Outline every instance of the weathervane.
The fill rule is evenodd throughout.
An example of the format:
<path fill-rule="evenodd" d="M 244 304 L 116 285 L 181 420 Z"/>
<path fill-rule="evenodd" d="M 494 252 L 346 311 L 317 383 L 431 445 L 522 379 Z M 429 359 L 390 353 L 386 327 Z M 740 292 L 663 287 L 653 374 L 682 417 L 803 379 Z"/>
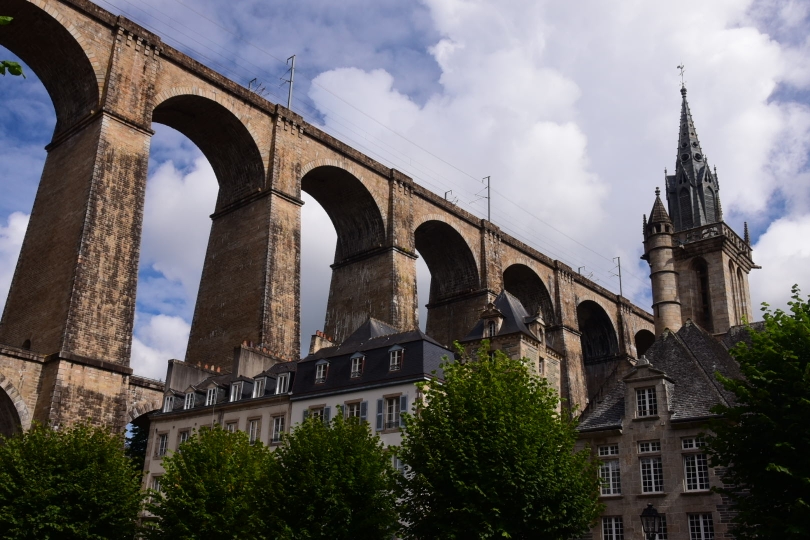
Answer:
<path fill-rule="evenodd" d="M 683 63 L 675 67 L 680 71 L 681 83 L 682 87 L 685 87 L 684 75 L 685 67 Z"/>

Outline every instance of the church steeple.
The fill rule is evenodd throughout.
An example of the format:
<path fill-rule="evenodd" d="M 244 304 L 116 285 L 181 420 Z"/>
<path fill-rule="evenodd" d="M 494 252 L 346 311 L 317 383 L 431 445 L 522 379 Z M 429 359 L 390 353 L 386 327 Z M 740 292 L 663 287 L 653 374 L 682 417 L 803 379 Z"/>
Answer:
<path fill-rule="evenodd" d="M 705 155 L 702 150 L 686 96 L 688 91 L 682 85 L 681 90 L 682 102 L 675 174 L 666 178 L 666 193 L 670 214 L 677 232 L 721 221 L 722 217 L 719 208 L 719 187 L 715 174 L 712 174 Z"/>

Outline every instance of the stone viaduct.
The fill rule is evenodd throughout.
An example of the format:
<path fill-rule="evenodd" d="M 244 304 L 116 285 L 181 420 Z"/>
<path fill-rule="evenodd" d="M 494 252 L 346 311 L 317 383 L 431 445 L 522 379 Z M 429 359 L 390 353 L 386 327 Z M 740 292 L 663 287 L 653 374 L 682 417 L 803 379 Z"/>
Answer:
<path fill-rule="evenodd" d="M 496 225 L 472 215 L 318 129 L 284 106 L 271 103 L 162 42 L 159 36 L 86 0 L 4 0 L 2 10 L 16 21 L 0 31 L 0 44 L 21 57 L 40 78 L 53 101 L 57 122 L 0 327 L 0 416 L 6 409 L 18 426 L 26 427 L 32 419 L 56 425 L 85 417 L 117 427 L 160 400 L 160 386 L 131 375 L 130 358 L 147 168 L 153 123 L 165 124 L 183 133 L 200 148 L 215 170 L 219 189 L 185 361 L 229 368 L 234 346 L 246 341 L 263 344 L 284 358 L 299 358 L 301 191 L 310 194 L 328 213 L 338 234 L 324 332 L 340 341 L 371 315 L 403 330 L 417 327 L 416 259 L 423 256 L 432 276 L 426 333 L 447 344 L 466 335 L 486 304 L 505 288 L 519 298 L 530 311 L 541 312 L 549 328 L 549 343 L 564 356 L 562 393 L 581 407 L 620 358 L 637 356 L 637 344 L 651 339 L 652 315 L 501 231 Z"/>

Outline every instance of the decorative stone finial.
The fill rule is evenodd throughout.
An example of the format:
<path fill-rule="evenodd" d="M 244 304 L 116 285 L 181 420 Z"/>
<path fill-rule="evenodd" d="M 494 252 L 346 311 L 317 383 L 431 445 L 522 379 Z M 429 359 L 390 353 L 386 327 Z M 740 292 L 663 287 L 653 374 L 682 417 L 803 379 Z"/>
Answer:
<path fill-rule="evenodd" d="M 642 234 L 646 236 L 647 225 L 647 221 L 646 214 L 643 214 L 643 223 Z"/>
<path fill-rule="evenodd" d="M 655 191 L 656 197 L 660 197 L 660 188 L 658 187 L 657 186 Z"/>
<path fill-rule="evenodd" d="M 648 359 L 647 359 L 645 355 L 642 355 L 638 360 L 637 365 L 650 365 L 650 363 Z"/>
<path fill-rule="evenodd" d="M 744 240 L 750 247 L 750 238 L 747 220 L 745 223 L 744 221 Z"/>

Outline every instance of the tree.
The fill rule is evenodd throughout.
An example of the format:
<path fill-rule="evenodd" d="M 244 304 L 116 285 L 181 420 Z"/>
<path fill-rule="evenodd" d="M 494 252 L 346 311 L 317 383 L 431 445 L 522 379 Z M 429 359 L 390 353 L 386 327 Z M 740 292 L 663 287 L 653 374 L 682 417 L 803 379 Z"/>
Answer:
<path fill-rule="evenodd" d="M 142 507 L 143 496 L 140 489 L 140 474 L 134 470 L 129 459 L 124 454 L 121 437 L 102 428 L 81 424 L 70 428 L 53 430 L 37 424 L 26 433 L 5 439 L 0 436 L 0 530 L 5 539 L 132 539 L 136 533 L 138 514 Z"/>
<path fill-rule="evenodd" d="M 409 538 L 435 538 L 458 539 L 503 537 L 518 538 L 568 539 L 583 533 L 602 511 L 598 498 L 599 479 L 588 450 L 573 452 L 576 440 L 575 423 L 559 412 L 560 399 L 544 378 L 533 375 L 526 360 L 512 360 L 499 350 L 489 355 L 488 343 L 484 342 L 474 361 L 463 357 L 464 351 L 457 345 L 462 361 L 443 364 L 445 381 L 441 384 L 431 383 L 423 386 L 426 398 L 417 400 L 418 415 L 405 417 L 406 429 L 400 455 L 411 471 L 402 480 L 404 535 Z"/>
<path fill-rule="evenodd" d="M 310 417 L 291 434 L 283 439 L 282 444 L 275 452 L 275 493 L 271 494 L 273 504 L 286 532 L 281 537 L 292 539 L 390 539 L 397 526 L 395 483 L 398 475 L 393 467 L 391 454 L 384 448 L 378 436 L 372 435 L 366 423 L 354 418 L 344 419 L 343 414 L 338 414 L 329 423 Z"/>
<path fill-rule="evenodd" d="M 764 330 L 758 332 L 749 327 L 750 340 L 738 344 L 731 352 L 740 364 L 743 379 L 732 379 L 716 374 L 723 386 L 734 395 L 735 403 L 728 406 L 718 405 L 712 410 L 723 417 L 712 425 L 713 435 L 706 436 L 712 467 L 727 467 L 723 480 L 726 488 L 718 490 L 731 498 L 736 505 L 736 538 L 741 540 L 759 538 L 805 539 L 810 537 L 810 434 L 807 424 L 810 419 L 810 302 L 802 302 L 798 286 L 793 286 L 789 314 L 781 310 L 772 311 L 763 303 Z"/>
<path fill-rule="evenodd" d="M 5 75 L 7 70 L 9 74 L 16 76 L 25 76 L 19 63 L 13 61 L 1 60 L 0 63 L 0 75 Z M 8 25 L 12 22 L 13 18 L 6 16 L 0 16 L 0 26 L 4 26 Z"/>
<path fill-rule="evenodd" d="M 150 490 L 151 501 L 147 505 L 147 510 L 157 518 L 147 523 L 147 537 L 157 539 L 191 538 L 196 539 L 220 538 L 261 539 L 268 537 L 265 519 L 266 506 L 260 494 L 267 481 L 268 450 L 259 443 L 251 444 L 245 432 L 230 433 L 217 426 L 202 429 L 182 444 L 178 451 L 163 459 L 165 474 L 161 477 L 160 491 Z"/>
<path fill-rule="evenodd" d="M 125 453 L 132 461 L 132 465 L 139 473 L 143 471 L 148 443 L 149 427 L 148 421 L 143 416 L 131 424 L 131 428 L 126 439 L 125 449 Z"/>

